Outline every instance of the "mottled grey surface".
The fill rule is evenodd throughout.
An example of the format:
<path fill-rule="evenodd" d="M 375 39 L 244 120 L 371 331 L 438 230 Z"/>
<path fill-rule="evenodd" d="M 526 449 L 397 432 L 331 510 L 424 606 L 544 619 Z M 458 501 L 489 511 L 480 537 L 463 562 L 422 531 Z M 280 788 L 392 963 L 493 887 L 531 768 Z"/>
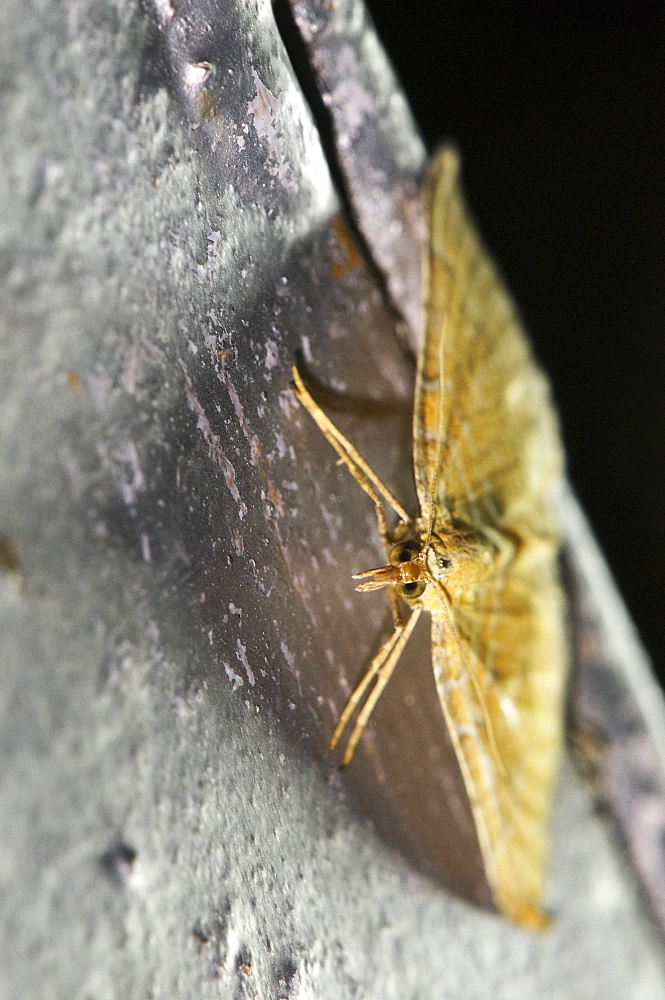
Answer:
<path fill-rule="evenodd" d="M 458 899 L 424 871 L 482 898 L 473 840 L 424 664 L 413 655 L 376 712 L 376 726 L 343 780 L 324 750 L 340 705 L 388 619 L 383 601 L 354 593 L 348 575 L 378 558 L 371 512 L 289 392 L 290 367 L 296 354 L 328 385 L 352 395 L 407 401 L 414 371 L 376 281 L 341 219 L 314 125 L 289 67 L 268 3 L 140 5 L 86 0 L 43 6 L 8 0 L 0 7 L 0 351 L 0 671 L 0 997 L 5 998 L 341 997 L 358 998 L 665 998 L 662 948 L 608 820 L 596 814 L 591 793 L 565 764 L 556 811 L 550 901 L 556 917 L 551 931 L 537 938 Z M 404 458 L 396 422 L 383 472 L 396 477 Z M 373 432 L 346 418 L 371 455 Z"/>

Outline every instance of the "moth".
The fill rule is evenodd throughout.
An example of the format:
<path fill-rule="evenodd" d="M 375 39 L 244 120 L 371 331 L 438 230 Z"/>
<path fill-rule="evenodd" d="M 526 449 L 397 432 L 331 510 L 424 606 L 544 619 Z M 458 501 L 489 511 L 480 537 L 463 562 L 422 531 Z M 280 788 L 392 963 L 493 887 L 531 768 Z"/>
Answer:
<path fill-rule="evenodd" d="M 565 606 L 558 570 L 559 536 L 554 504 L 563 469 L 563 450 L 548 384 L 535 361 L 513 305 L 466 212 L 458 181 L 459 167 L 456 152 L 444 147 L 432 162 L 424 187 L 428 237 L 424 254 L 424 334 L 417 367 L 413 420 L 413 465 L 419 512 L 412 516 L 314 401 L 297 369 L 293 369 L 294 391 L 359 485 L 372 498 L 388 564 L 356 574 L 359 592 L 388 588 L 395 629 L 381 647 L 345 707 L 331 741 L 333 749 L 349 731 L 343 764 L 347 764 L 419 618 L 426 611 L 431 619 L 431 655 L 438 696 L 465 783 L 489 886 L 497 909 L 518 923 L 539 930 L 549 921 L 542 907 L 552 794 L 562 742 L 564 692 L 567 670 Z M 397 526 L 389 529 L 385 505 L 397 513 Z M 401 617 L 404 604 L 411 610 L 405 623 Z"/>

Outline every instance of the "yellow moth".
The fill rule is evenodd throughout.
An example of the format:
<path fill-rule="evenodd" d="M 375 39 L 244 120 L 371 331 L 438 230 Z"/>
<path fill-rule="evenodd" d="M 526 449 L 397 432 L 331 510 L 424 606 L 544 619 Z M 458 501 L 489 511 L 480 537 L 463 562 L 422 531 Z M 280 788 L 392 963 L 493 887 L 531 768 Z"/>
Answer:
<path fill-rule="evenodd" d="M 498 910 L 522 925 L 540 929 L 548 922 L 542 906 L 552 796 L 562 738 L 567 656 L 564 601 L 557 568 L 559 540 L 553 504 L 564 465 L 558 427 L 546 379 L 536 365 L 513 305 L 467 216 L 458 183 L 458 159 L 452 150 L 444 147 L 434 159 L 424 189 L 429 234 L 424 256 L 424 335 L 417 368 L 413 422 L 413 466 L 420 511 L 412 517 L 314 401 L 294 368 L 294 390 L 362 489 L 372 498 L 389 563 L 357 574 L 361 592 L 387 587 L 396 624 L 349 700 L 330 743 L 334 749 L 354 718 L 342 763 L 348 764 L 372 711 L 423 611 L 430 615 L 432 662 L 438 694 L 466 787 L 489 885 Z M 397 513 L 398 525 L 389 530 L 384 505 Z M 405 624 L 401 616 L 404 603 L 411 609 Z"/>

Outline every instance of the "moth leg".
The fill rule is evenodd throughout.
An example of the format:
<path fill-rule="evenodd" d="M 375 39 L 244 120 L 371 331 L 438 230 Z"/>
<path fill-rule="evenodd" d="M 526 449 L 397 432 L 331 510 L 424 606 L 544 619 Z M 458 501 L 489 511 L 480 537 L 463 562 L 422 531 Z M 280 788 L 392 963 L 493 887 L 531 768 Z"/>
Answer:
<path fill-rule="evenodd" d="M 356 481 L 374 502 L 378 528 L 385 551 L 389 552 L 390 542 L 384 507 L 384 501 L 390 505 L 402 520 L 409 521 L 408 515 L 391 492 L 367 464 L 354 447 L 315 402 L 303 383 L 295 365 L 292 369 L 295 394 L 313 418 L 328 441 L 340 456 L 340 463 L 345 464 Z M 399 599 L 391 587 L 388 596 L 394 627 L 397 628 L 403 625 Z"/>
<path fill-rule="evenodd" d="M 304 385 L 298 369 L 294 366 L 292 370 L 294 394 L 310 414 L 328 441 L 340 457 L 339 462 L 345 465 L 358 484 L 374 503 L 378 528 L 385 551 L 388 552 L 391 544 L 385 514 L 384 503 L 388 503 L 404 523 L 410 520 L 409 515 L 392 493 L 366 462 L 355 448 L 320 408 Z M 388 595 L 394 626 L 394 631 L 372 662 L 367 672 L 352 694 L 343 712 L 331 741 L 331 749 L 335 748 L 352 714 L 372 680 L 388 662 L 392 663 L 388 674 L 380 689 L 379 694 L 385 685 L 414 626 L 419 613 L 413 613 L 406 625 L 407 633 L 400 641 L 404 629 L 399 598 L 391 586 Z M 345 754 L 343 767 L 350 761 L 359 738 L 379 695 L 370 694 L 371 710 L 363 715 L 364 720 L 359 730 L 357 722 L 352 733 L 352 740 Z M 399 653 L 394 661 L 390 659 L 398 643 Z"/>
<path fill-rule="evenodd" d="M 304 385 L 295 365 L 292 369 L 295 394 L 311 415 L 324 435 L 340 457 L 341 463 L 345 464 L 360 487 L 368 494 L 375 504 L 380 531 L 387 539 L 387 529 L 383 507 L 385 501 L 406 523 L 411 519 L 406 511 L 388 488 L 366 462 L 355 448 L 327 416 L 314 400 Z"/>
<path fill-rule="evenodd" d="M 336 744 L 349 718 L 372 678 L 376 676 L 376 683 L 359 714 L 348 741 L 341 766 L 346 767 L 352 759 L 355 749 L 372 713 L 400 658 L 404 648 L 420 616 L 422 609 L 418 608 L 413 610 L 406 624 L 397 628 L 374 659 L 367 673 L 351 696 L 333 737 Z"/>

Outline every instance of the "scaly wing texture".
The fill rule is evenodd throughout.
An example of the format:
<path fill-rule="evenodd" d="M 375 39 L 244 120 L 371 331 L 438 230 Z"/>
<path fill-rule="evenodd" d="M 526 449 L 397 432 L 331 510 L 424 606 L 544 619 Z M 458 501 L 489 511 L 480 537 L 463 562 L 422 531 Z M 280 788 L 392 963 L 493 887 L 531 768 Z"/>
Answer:
<path fill-rule="evenodd" d="M 433 662 L 438 691 L 469 795 L 488 878 L 498 907 L 520 922 L 537 927 L 545 921 L 540 911 L 553 784 L 561 745 L 566 652 L 563 600 L 557 573 L 558 540 L 552 500 L 562 469 L 562 449 L 547 382 L 536 366 L 512 304 L 466 214 L 457 183 L 458 165 L 455 153 L 445 148 L 434 160 L 427 186 L 430 219 L 426 288 L 426 333 L 419 361 L 414 418 L 414 471 L 423 518 L 433 515 L 433 531 L 452 558 L 452 568 L 438 570 L 440 589 L 427 603 L 432 614 Z"/>

